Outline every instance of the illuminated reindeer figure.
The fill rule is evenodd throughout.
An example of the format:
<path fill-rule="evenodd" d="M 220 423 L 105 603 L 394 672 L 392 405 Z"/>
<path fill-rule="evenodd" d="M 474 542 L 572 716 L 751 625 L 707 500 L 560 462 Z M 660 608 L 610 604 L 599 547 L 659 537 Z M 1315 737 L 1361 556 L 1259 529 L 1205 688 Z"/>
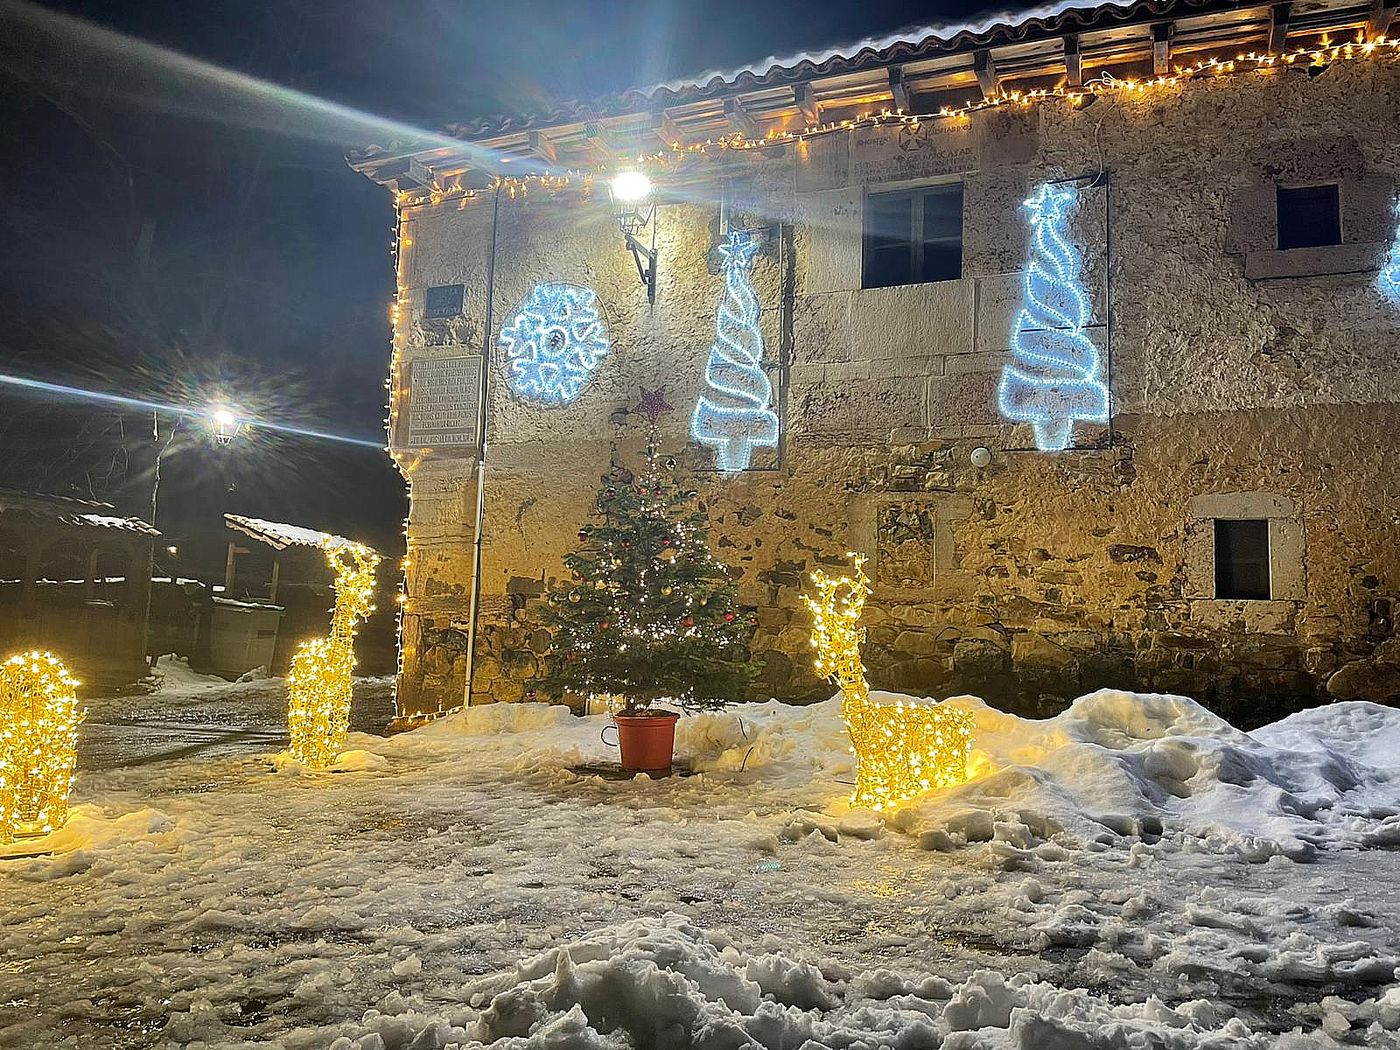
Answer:
<path fill-rule="evenodd" d="M 863 571 L 864 558 L 852 554 L 854 572 L 852 576 L 832 577 L 819 570 L 811 573 L 816 596 L 802 596 L 813 616 L 812 646 L 817 650 L 816 669 L 842 689 L 842 711 L 857 759 L 857 786 L 851 804 L 878 811 L 931 789 L 965 782 L 973 725 L 970 714 L 954 706 L 871 701 L 860 651 L 866 632 L 858 625 L 869 593 L 869 581 Z"/>
<path fill-rule="evenodd" d="M 69 795 L 74 777 L 78 725 L 86 714 L 77 707 L 75 681 L 61 661 L 50 653 L 35 651 L 14 655 L 0 665 L 0 843 L 11 843 L 17 835 L 43 834 L 62 826 L 67 816 Z"/>
<path fill-rule="evenodd" d="M 353 649 L 357 627 L 373 610 L 374 575 L 381 556 L 366 546 L 329 537 L 322 546 L 335 576 L 335 600 L 329 636 L 302 643 L 294 655 L 288 680 L 290 751 L 293 757 L 308 768 L 325 769 L 332 765 L 342 749 L 347 735 L 355 661 Z"/>

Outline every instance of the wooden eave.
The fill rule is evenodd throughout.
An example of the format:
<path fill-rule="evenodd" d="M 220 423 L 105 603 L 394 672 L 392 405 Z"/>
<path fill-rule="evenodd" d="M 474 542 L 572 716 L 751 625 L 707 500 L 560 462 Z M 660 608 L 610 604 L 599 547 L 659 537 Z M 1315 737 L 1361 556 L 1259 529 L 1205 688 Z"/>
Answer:
<path fill-rule="evenodd" d="M 1288 5 L 1169 1 L 1070 13 L 1076 20 L 1058 33 L 1038 29 L 1039 19 L 1024 24 L 1031 28 L 1001 27 L 1002 36 L 1018 32 L 1021 38 L 979 47 L 976 40 L 910 58 L 895 52 L 929 46 L 928 42 L 912 42 L 854 58 L 830 59 L 824 65 L 860 64 L 858 68 L 804 76 L 804 62 L 771 67 L 761 75 L 742 74 L 720 87 L 695 85 L 688 98 L 664 89 L 626 111 L 595 115 L 581 110 L 576 118 L 533 123 L 527 120 L 516 130 L 463 139 L 464 146 L 485 147 L 501 156 L 496 163 L 482 164 L 479 149 L 458 149 L 438 142 L 432 149 L 380 150 L 351 158 L 352 167 L 398 192 L 443 189 L 475 176 L 483 183 L 491 177 L 615 169 L 666 147 L 808 127 L 814 111 L 826 122 L 899 107 L 895 89 L 899 87 L 915 111 L 933 112 L 943 105 L 956 105 L 992 81 L 1000 92 L 1064 82 L 1069 71 L 1064 39 L 1075 37 L 1074 55 L 1085 81 L 1107 70 L 1123 76 L 1151 77 L 1166 52 L 1171 65 L 1267 49 L 1271 36 L 1292 48 L 1328 33 L 1334 41 L 1353 39 L 1395 10 L 1386 0 L 1306 0 Z"/>

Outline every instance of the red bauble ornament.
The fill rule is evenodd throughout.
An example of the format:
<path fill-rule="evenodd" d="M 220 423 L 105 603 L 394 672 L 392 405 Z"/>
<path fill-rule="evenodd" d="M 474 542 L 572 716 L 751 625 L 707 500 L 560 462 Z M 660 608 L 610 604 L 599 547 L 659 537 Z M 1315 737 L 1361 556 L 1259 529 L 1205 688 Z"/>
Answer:
<path fill-rule="evenodd" d="M 727 622 L 732 622 L 736 618 L 736 614 L 732 611 L 726 611 L 723 616 L 724 620 Z"/>
<path fill-rule="evenodd" d="M 599 622 L 599 630 L 604 631 L 608 630 L 610 625 L 608 621 L 604 620 Z"/>
<path fill-rule="evenodd" d="M 674 541 L 670 537 L 666 537 L 662 542 L 663 547 L 669 547 L 673 546 Z"/>
<path fill-rule="evenodd" d="M 682 627 L 689 628 L 694 626 L 695 622 L 693 617 L 687 616 L 681 620 Z"/>
<path fill-rule="evenodd" d="M 581 529 L 578 534 L 578 538 L 580 542 L 586 542 L 588 538 L 589 533 L 587 529 Z"/>

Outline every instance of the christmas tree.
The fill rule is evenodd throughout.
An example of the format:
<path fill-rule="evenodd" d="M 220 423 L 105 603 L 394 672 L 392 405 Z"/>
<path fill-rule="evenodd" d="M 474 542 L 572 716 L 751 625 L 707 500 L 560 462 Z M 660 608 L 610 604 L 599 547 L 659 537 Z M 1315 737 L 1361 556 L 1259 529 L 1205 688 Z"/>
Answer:
<path fill-rule="evenodd" d="M 761 364 L 764 351 L 759 321 L 760 307 L 749 273 L 760 242 L 750 231 L 730 231 L 727 242 L 719 246 L 726 295 L 717 309 L 716 332 L 705 374 L 710 393 L 698 400 L 692 419 L 692 433 L 696 440 L 715 449 L 717 467 L 727 472 L 748 470 L 753 447 L 776 447 L 778 440 L 778 417 L 772 409 L 773 387 Z"/>
<path fill-rule="evenodd" d="M 649 424 L 645 466 L 639 478 L 616 466 L 605 478 L 597 499 L 597 520 L 579 531 L 580 548 L 564 559 L 574 579 L 549 592 L 546 622 L 555 630 L 550 672 L 542 684 L 547 692 L 621 695 L 629 709 L 644 708 L 663 697 L 689 708 L 716 708 L 743 698 L 754 673 L 747 648 L 754 619 L 737 606 L 735 584 L 707 547 L 707 519 L 694 491 L 684 490 L 674 478 L 674 460 L 659 456 L 656 419 L 667 409 L 663 389 L 642 392 L 641 411 Z"/>
<path fill-rule="evenodd" d="M 1100 374 L 1100 354 L 1083 330 L 1090 317 L 1090 306 L 1082 285 L 1080 259 L 1063 234 L 1068 213 L 1078 199 L 1074 189 L 1045 182 L 1025 204 L 1030 213 L 1032 248 L 1023 283 L 1023 304 L 1014 324 L 1011 352 L 1016 362 L 1004 368 L 999 388 L 999 405 L 1004 418 L 1033 424 L 1037 447 L 1048 452 L 1069 447 L 1074 421 L 1108 422 L 1108 392 Z"/>

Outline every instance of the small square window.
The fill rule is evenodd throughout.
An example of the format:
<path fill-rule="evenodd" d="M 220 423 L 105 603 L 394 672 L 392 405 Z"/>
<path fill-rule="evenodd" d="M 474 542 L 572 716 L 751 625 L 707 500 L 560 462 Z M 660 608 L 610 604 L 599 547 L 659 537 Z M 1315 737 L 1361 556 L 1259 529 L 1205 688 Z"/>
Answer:
<path fill-rule="evenodd" d="M 1215 596 L 1221 599 L 1267 600 L 1271 598 L 1269 524 L 1267 519 L 1226 520 L 1217 518 L 1214 523 L 1215 549 Z"/>
<path fill-rule="evenodd" d="M 963 186 L 959 183 L 906 192 L 868 195 L 864 217 L 863 288 L 875 288 L 960 279 L 962 257 Z"/>
<path fill-rule="evenodd" d="M 443 318 L 457 316 L 463 312 L 464 296 L 464 284 L 451 284 L 449 285 L 428 287 L 426 295 L 425 318 Z"/>
<path fill-rule="evenodd" d="M 1283 249 L 1304 248 L 1341 244 L 1341 231 L 1339 189 L 1336 184 L 1290 188 L 1277 186 L 1277 214 L 1278 248 Z"/>

